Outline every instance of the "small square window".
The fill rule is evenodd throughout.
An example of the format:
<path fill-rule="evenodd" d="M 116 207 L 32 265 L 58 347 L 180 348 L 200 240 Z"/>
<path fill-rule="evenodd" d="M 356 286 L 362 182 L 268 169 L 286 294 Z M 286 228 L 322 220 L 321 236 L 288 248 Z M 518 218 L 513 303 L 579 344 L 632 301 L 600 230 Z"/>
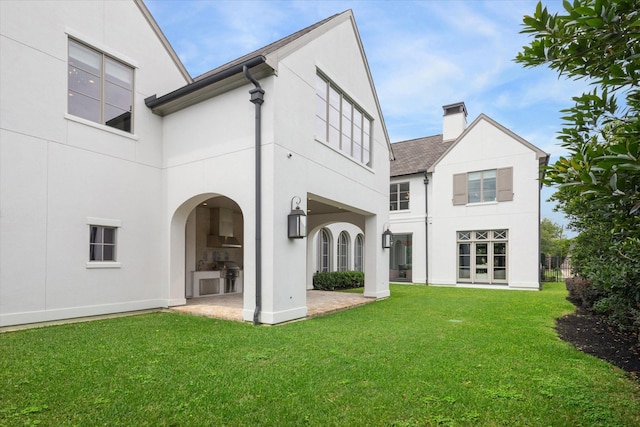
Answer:
<path fill-rule="evenodd" d="M 390 210 L 408 210 L 410 206 L 410 185 L 408 181 L 403 183 L 394 183 L 390 184 Z"/>
<path fill-rule="evenodd" d="M 111 227 L 91 225 L 90 228 L 90 242 L 89 261 L 116 261 L 116 227 Z"/>

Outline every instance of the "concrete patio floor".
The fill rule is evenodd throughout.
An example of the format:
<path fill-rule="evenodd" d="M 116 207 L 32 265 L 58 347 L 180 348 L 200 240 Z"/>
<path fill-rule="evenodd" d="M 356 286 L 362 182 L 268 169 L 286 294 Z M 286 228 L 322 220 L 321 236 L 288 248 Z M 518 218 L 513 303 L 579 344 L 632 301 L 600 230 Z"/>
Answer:
<path fill-rule="evenodd" d="M 241 293 L 210 296 L 189 299 L 185 306 L 172 307 L 171 310 L 190 314 L 235 321 L 242 321 L 243 297 Z M 360 294 L 312 290 L 307 290 L 307 318 L 323 315 L 342 310 L 369 303 L 374 302 L 375 298 L 367 298 Z"/>

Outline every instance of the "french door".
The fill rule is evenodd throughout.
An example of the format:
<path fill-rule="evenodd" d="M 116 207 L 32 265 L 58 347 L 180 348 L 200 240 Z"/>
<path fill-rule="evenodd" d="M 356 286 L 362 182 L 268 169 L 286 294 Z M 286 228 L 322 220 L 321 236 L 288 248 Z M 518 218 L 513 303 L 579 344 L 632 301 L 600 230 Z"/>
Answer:
<path fill-rule="evenodd" d="M 507 230 L 490 230 L 488 231 L 476 231 L 458 232 L 458 265 L 457 280 L 461 282 L 493 284 L 494 283 L 507 283 Z"/>

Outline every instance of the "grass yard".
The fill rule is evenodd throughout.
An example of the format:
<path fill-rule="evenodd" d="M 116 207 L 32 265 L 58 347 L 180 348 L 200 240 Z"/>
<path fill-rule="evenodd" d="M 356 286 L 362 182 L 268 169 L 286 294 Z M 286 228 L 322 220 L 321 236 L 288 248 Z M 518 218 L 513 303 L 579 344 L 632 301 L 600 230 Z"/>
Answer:
<path fill-rule="evenodd" d="M 342 426 L 349 425 L 414 426 L 640 426 L 640 385 L 608 363 L 584 354 L 556 338 L 554 319 L 574 309 L 565 300 L 564 284 L 546 284 L 542 293 L 393 285 L 389 299 L 320 318 L 273 327 L 263 327 L 174 313 L 160 313 L 64 325 L 0 334 L 0 425 L 93 426 L 256 426 Z"/>

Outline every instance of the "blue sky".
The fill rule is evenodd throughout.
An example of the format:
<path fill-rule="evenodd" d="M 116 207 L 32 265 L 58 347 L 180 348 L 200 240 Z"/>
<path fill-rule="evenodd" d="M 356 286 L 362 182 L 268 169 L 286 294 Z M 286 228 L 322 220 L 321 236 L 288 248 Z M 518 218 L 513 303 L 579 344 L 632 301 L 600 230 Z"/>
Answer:
<path fill-rule="evenodd" d="M 332 15 L 349 9 L 353 11 L 371 70 L 390 138 L 392 142 L 442 133 L 442 105 L 465 101 L 471 123 L 482 112 L 553 156 L 552 161 L 564 153 L 555 138 L 562 125 L 560 109 L 572 107 L 571 97 L 586 91 L 586 83 L 558 79 L 557 73 L 546 68 L 526 69 L 512 60 L 531 37 L 520 33 L 523 16 L 534 12 L 537 1 L 494 0 L 340 1 L 284 1 L 272 0 L 234 1 L 144 0 L 147 6 L 192 76 L 196 76 Z M 560 224 L 565 224 L 562 214 L 552 212 L 552 204 L 543 202 L 542 216 Z M 561 1 L 546 1 L 550 11 L 560 11 Z M 554 190 L 543 189 L 543 200 L 547 199 Z"/>

